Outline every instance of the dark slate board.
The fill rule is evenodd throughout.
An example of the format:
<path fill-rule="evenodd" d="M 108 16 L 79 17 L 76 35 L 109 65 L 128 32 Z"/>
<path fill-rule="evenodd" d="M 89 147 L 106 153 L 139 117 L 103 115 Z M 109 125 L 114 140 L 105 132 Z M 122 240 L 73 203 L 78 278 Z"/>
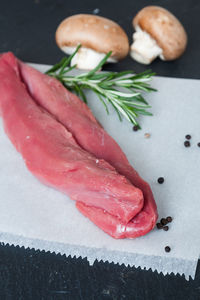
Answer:
<path fill-rule="evenodd" d="M 6 245 L 1 244 L 0 249 L 0 299 L 67 299 L 124 300 L 145 299 L 149 300 L 178 299 L 196 300 L 200 298 L 200 264 L 199 262 L 195 280 L 186 281 L 183 277 L 171 275 L 164 276 L 155 272 L 148 271 L 106 263 L 97 262 L 90 267 L 86 259 L 74 258 Z M 71 1 L 57 0 L 22 0 L 18 1 L 2 0 L 0 4 L 0 52 L 11 50 L 20 58 L 25 61 L 46 64 L 55 64 L 63 55 L 54 42 L 54 34 L 57 26 L 62 19 L 70 15 L 78 13 L 92 13 L 96 7 L 100 10 L 99 14 L 117 21 L 127 31 L 130 41 L 132 40 L 132 17 L 138 10 L 147 5 L 160 5 L 172 11 L 183 23 L 188 33 L 189 43 L 186 52 L 183 57 L 174 62 L 163 62 L 157 59 L 151 66 L 153 71 L 162 76 L 193 78 L 200 79 L 200 73 L 199 67 L 200 61 L 200 0 L 154 0 L 150 2 L 146 0 L 111 0 L 107 1 L 103 0 L 75 0 Z M 106 69 L 116 71 L 133 68 L 137 73 L 146 70 L 145 66 L 138 64 L 128 57 L 116 65 L 107 64 Z"/>

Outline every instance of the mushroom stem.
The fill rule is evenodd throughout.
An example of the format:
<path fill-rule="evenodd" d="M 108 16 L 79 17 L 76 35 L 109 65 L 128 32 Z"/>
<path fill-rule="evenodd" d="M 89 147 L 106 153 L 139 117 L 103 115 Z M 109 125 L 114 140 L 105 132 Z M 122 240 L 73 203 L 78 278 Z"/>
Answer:
<path fill-rule="evenodd" d="M 154 39 L 146 32 L 142 30 L 139 26 L 137 26 L 136 31 L 133 35 L 133 43 L 131 46 L 130 54 L 132 58 L 140 63 L 145 64 L 150 64 L 155 58 L 159 56 L 161 59 L 162 55 L 162 50 L 158 45 Z"/>
<path fill-rule="evenodd" d="M 89 70 L 90 70 L 94 69 L 105 56 L 107 54 L 101 53 L 100 53 L 91 49 L 83 47 L 81 47 L 71 61 L 71 66 L 75 64 L 78 69 Z M 68 47 L 64 46 L 66 47 L 62 47 L 62 50 L 67 53 L 70 54 L 74 52 L 76 48 L 77 47 Z M 108 62 L 112 62 L 114 63 L 118 61 L 114 58 L 110 58 L 109 57 Z"/>

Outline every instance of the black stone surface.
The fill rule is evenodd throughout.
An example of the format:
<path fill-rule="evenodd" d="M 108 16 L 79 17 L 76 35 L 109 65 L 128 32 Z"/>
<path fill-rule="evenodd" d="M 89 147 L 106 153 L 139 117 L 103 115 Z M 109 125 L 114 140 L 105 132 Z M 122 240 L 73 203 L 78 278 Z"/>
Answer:
<path fill-rule="evenodd" d="M 86 259 L 68 257 L 1 244 L 0 249 L 0 299 L 63 299 L 106 300 L 141 299 L 154 300 L 172 299 L 177 300 L 181 299 L 194 300 L 200 299 L 200 264 L 199 262 L 195 280 L 186 281 L 184 277 L 171 275 L 164 276 L 155 272 L 148 271 L 106 263 L 97 262 L 90 267 Z M 147 5 L 160 5 L 172 11 L 183 23 L 188 33 L 189 41 L 186 52 L 179 60 L 172 62 L 164 62 L 157 60 L 151 65 L 151 69 L 159 75 L 177 77 L 200 78 L 200 36 L 199 32 L 200 26 L 200 0 L 160 0 L 156 1 L 138 0 L 106 0 L 85 0 L 74 0 L 70 1 L 62 0 L 5 0 L 0 0 L 0 52 L 11 50 L 22 60 L 30 62 L 52 64 L 56 63 L 63 55 L 54 42 L 54 34 L 57 26 L 62 19 L 70 15 L 78 13 L 93 13 L 94 9 L 99 8 L 99 14 L 117 21 L 126 31 L 131 43 L 132 29 L 131 21 L 134 15 L 138 10 Z M 128 57 L 120 63 L 106 66 L 106 70 L 114 70 L 133 69 L 137 72 L 144 71 L 146 67 L 135 62 Z"/>

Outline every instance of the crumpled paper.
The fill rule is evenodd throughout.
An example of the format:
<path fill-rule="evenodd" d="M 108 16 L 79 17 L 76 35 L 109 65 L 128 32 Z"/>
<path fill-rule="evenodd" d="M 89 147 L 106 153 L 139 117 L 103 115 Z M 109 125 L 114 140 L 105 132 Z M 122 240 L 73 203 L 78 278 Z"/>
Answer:
<path fill-rule="evenodd" d="M 200 186 L 199 178 L 200 162 L 200 149 L 196 146 L 200 139 L 200 120 L 199 116 L 200 106 L 200 92 L 198 80 L 177 79 L 156 77 L 151 84 L 159 91 L 147 95 L 147 99 L 152 106 L 153 117 L 140 117 L 142 130 L 133 133 L 131 124 L 126 121 L 120 122 L 110 107 L 110 116 L 107 115 L 103 106 L 92 92 L 88 92 L 89 105 L 100 122 L 122 147 L 132 165 L 151 186 L 158 206 L 159 218 L 163 217 L 172 216 L 173 220 L 167 232 L 156 228 L 146 236 L 131 240 L 116 240 L 107 235 L 76 210 L 74 202 L 65 195 L 40 183 L 27 169 L 21 156 L 14 148 L 5 134 L 3 129 L 2 120 L 0 120 L 0 241 L 7 243 L 79 257 L 86 257 L 91 264 L 96 260 L 100 260 L 155 270 L 164 274 L 173 273 L 185 274 L 185 279 L 194 278 L 200 250 L 199 220 Z M 183 144 L 187 133 L 192 135 L 191 147 L 185 148 Z M 166 181 L 162 184 L 158 184 L 157 179 L 162 176 Z M 39 70 L 44 71 L 46 67 L 41 65 L 35 65 Z M 166 253 L 164 249 L 168 244 L 172 252 Z M 145 138 L 145 133 L 149 133 L 151 137 Z"/>

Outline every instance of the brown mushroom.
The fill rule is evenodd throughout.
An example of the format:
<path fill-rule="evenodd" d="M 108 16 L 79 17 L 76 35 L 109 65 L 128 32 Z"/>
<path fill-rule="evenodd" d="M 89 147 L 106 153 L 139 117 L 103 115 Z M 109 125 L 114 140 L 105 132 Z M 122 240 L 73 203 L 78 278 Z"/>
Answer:
<path fill-rule="evenodd" d="M 173 60 L 181 56 L 185 50 L 187 43 L 187 35 L 182 25 L 176 17 L 167 10 L 161 7 L 155 6 L 147 6 L 140 11 L 133 19 L 133 25 L 136 31 L 133 35 L 133 43 L 131 46 L 130 56 L 137 61 L 144 64 L 148 64 L 152 62 L 156 57 L 160 57 L 163 60 Z"/>
<path fill-rule="evenodd" d="M 77 67 L 81 69 L 91 69 L 95 67 L 104 57 L 107 52 L 112 51 L 112 53 L 108 61 L 111 62 L 116 62 L 121 59 L 122 59 L 127 55 L 129 51 L 129 47 L 128 38 L 126 34 L 122 28 L 116 23 L 108 19 L 99 16 L 86 14 L 77 14 L 79 15 L 74 15 L 67 18 L 58 26 L 56 33 L 56 43 L 65 53 L 70 54 L 74 51 L 77 45 L 81 44 L 82 46 L 72 60 L 72 64 L 77 64 Z"/>

